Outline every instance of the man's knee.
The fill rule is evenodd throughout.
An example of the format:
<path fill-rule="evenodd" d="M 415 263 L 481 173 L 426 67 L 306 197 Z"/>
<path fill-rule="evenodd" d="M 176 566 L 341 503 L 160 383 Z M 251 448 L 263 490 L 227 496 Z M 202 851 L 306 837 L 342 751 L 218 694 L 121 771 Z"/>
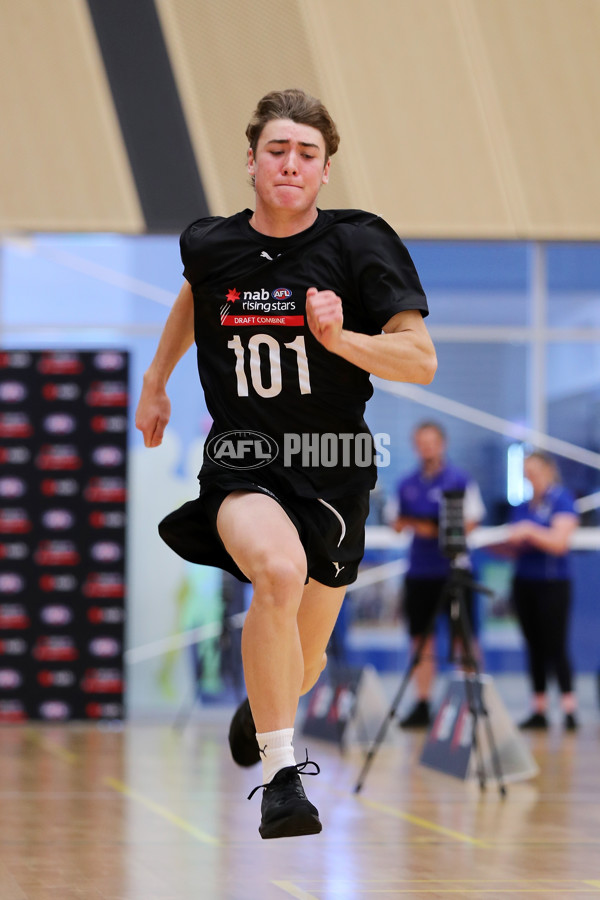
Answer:
<path fill-rule="evenodd" d="M 302 594 L 306 577 L 306 560 L 301 558 L 293 558 L 270 555 L 257 560 L 254 567 L 254 571 L 250 573 L 251 580 L 254 587 L 254 602 L 271 606 L 275 608 L 287 607 L 291 605 L 296 608 L 299 604 Z"/>
<path fill-rule="evenodd" d="M 327 654 L 323 653 L 320 659 L 316 661 L 313 665 L 305 665 L 305 671 L 301 694 L 306 694 L 316 683 L 320 675 L 325 668 L 327 663 Z"/>

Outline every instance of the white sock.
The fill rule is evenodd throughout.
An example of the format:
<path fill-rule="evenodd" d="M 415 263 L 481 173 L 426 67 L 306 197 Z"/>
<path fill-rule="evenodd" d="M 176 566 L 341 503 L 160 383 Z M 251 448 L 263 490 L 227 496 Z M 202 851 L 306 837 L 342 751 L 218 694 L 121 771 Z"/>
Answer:
<path fill-rule="evenodd" d="M 296 764 L 292 743 L 294 728 L 290 728 L 264 733 L 257 733 L 256 736 L 262 760 L 263 784 L 269 784 L 277 772 L 284 767 L 292 766 Z"/>

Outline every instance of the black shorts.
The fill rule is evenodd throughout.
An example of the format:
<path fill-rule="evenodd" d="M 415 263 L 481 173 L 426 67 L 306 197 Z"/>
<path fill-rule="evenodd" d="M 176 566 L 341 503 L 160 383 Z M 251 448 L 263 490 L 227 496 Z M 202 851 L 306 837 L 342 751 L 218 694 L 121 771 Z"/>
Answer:
<path fill-rule="evenodd" d="M 432 617 L 442 601 L 442 593 L 448 582 L 446 578 L 438 578 L 420 579 L 407 576 L 404 583 L 404 609 L 409 625 L 409 632 L 412 637 L 422 636 L 431 624 Z M 471 628 L 474 632 L 474 611 L 473 592 L 466 587 L 465 592 L 466 608 Z M 445 604 L 445 609 L 439 611 L 449 615 L 449 605 Z"/>
<path fill-rule="evenodd" d="M 219 508 L 226 496 L 233 491 L 242 490 L 264 493 L 276 500 L 296 527 L 307 558 L 307 576 L 327 586 L 334 587 L 348 585 L 355 581 L 364 552 L 365 524 L 369 509 L 369 491 L 348 497 L 336 498 L 328 501 L 291 495 L 277 495 L 270 490 L 235 476 L 223 476 L 196 500 L 188 502 L 163 519 L 159 525 L 159 536 L 179 555 L 190 562 L 221 568 L 245 582 L 249 582 L 224 547 L 217 530 L 216 521 Z"/>

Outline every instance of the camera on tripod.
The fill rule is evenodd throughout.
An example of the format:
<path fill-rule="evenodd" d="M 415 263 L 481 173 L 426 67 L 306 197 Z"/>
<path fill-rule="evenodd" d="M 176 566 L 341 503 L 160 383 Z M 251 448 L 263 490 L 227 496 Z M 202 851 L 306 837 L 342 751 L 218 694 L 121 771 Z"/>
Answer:
<path fill-rule="evenodd" d="M 455 489 L 442 491 L 439 518 L 439 547 L 444 556 L 453 560 L 467 552 L 467 547 L 464 517 L 464 490 Z"/>

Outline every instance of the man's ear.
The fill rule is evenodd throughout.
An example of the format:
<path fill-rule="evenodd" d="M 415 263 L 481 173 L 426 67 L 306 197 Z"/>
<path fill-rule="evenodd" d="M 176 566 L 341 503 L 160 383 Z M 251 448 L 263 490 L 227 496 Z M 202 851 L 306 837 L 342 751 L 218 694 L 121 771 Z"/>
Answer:
<path fill-rule="evenodd" d="M 248 173 L 252 176 L 255 174 L 254 169 L 254 155 L 253 151 L 251 147 L 249 147 L 247 153 L 247 165 Z"/>
<path fill-rule="evenodd" d="M 326 163 L 324 169 L 322 179 L 322 184 L 327 184 L 329 180 L 329 174 L 331 162 L 331 159 L 329 158 Z"/>

